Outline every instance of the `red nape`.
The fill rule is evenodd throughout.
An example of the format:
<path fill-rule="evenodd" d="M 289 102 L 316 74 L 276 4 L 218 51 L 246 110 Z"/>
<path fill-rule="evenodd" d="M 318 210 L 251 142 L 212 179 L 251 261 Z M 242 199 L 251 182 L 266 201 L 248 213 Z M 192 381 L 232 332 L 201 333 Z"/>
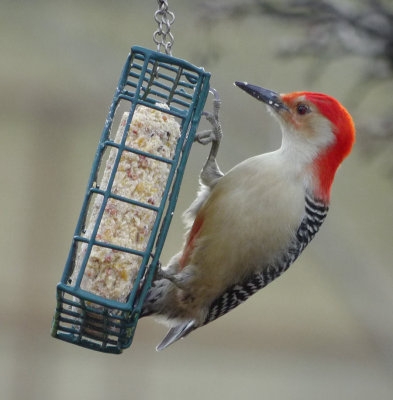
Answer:
<path fill-rule="evenodd" d="M 355 128 L 352 118 L 348 112 L 338 101 L 331 97 L 320 93 L 305 92 L 304 94 L 307 99 L 316 105 L 320 113 L 330 120 L 333 126 L 333 132 L 336 138 L 335 142 L 324 151 L 315 161 L 315 172 L 319 181 L 319 187 L 314 195 L 328 203 L 330 199 L 330 191 L 334 178 L 337 169 L 344 159 L 350 152 L 355 141 Z"/>

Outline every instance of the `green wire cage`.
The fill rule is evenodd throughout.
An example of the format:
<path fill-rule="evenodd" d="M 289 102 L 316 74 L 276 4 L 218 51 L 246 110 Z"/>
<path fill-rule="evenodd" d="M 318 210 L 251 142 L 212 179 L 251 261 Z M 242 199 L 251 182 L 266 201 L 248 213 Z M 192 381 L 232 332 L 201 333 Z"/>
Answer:
<path fill-rule="evenodd" d="M 108 353 L 120 353 L 131 344 L 143 303 L 151 285 L 174 211 L 186 163 L 209 91 L 210 74 L 186 61 L 155 51 L 139 47 L 132 47 L 122 72 L 95 156 L 82 207 L 73 238 L 71 247 L 61 280 L 57 287 L 57 304 L 51 331 L 52 336 L 77 345 Z M 93 246 L 105 247 L 121 252 L 139 256 L 141 261 L 136 279 L 125 302 L 116 301 L 96 295 L 81 288 L 81 283 Z M 169 165 L 169 172 L 164 191 L 159 205 L 143 203 L 131 198 L 122 197 L 111 191 L 121 156 L 126 151 Z M 181 134 L 177 142 L 173 158 L 166 158 L 126 146 L 126 139 L 136 107 L 141 105 L 162 111 L 162 102 L 167 105 L 165 112 L 173 116 L 180 122 Z M 153 211 L 155 215 L 154 224 L 144 251 L 138 250 L 101 241 L 97 234 L 106 204 L 111 199 Z M 118 150 L 106 189 L 97 185 L 100 166 L 103 162 L 105 151 L 109 148 Z M 128 114 L 121 142 L 116 141 L 111 137 L 112 125 L 115 125 L 115 114 L 120 105 L 127 108 Z M 103 198 L 90 238 L 85 236 L 86 222 L 93 197 L 98 195 Z M 85 246 L 85 251 L 75 278 L 70 280 L 75 268 L 78 251 L 81 245 Z"/>

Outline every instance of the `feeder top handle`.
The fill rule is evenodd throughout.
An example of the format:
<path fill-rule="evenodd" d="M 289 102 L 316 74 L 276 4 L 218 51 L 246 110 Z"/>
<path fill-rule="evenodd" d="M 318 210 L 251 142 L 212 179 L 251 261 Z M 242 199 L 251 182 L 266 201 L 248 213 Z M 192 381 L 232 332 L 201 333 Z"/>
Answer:
<path fill-rule="evenodd" d="M 175 16 L 173 12 L 169 11 L 168 0 L 157 0 L 158 8 L 154 15 L 154 18 L 158 25 L 158 29 L 154 32 L 153 36 L 153 40 L 156 45 L 159 52 L 164 49 L 166 54 L 172 56 L 172 48 L 174 40 L 174 35 L 170 32 L 171 26 L 174 22 Z"/>

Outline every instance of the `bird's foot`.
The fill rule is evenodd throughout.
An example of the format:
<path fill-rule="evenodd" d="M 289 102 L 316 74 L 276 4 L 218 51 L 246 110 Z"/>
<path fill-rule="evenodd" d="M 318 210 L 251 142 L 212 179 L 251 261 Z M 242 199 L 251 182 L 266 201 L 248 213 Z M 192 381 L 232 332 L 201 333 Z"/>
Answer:
<path fill-rule="evenodd" d="M 212 127 L 212 130 L 207 130 L 197 133 L 195 140 L 202 144 L 206 144 L 211 143 L 211 149 L 207 160 L 202 169 L 200 177 L 203 184 L 211 188 L 217 181 L 220 178 L 224 175 L 221 171 L 216 161 L 216 158 L 222 137 L 222 130 L 219 118 L 219 113 L 221 105 L 221 101 L 216 90 L 211 88 L 211 92 L 215 98 L 213 101 L 213 112 L 203 112 L 203 114 L 210 123 Z"/>
<path fill-rule="evenodd" d="M 215 142 L 219 144 L 222 138 L 222 131 L 221 124 L 219 118 L 219 113 L 221 106 L 221 101 L 217 92 L 215 89 L 211 88 L 210 91 L 214 95 L 215 99 L 213 101 L 213 112 L 209 112 L 205 111 L 202 113 L 211 125 L 211 130 L 206 130 L 199 132 L 195 136 L 195 140 L 201 144 L 205 145 L 210 143 Z"/>
<path fill-rule="evenodd" d="M 159 262 L 155 277 L 156 280 L 163 279 L 169 280 L 172 283 L 178 288 L 184 290 L 185 290 L 187 285 L 185 283 L 179 274 L 175 274 L 171 273 L 167 270 L 162 268 L 162 266 L 161 262 Z"/>

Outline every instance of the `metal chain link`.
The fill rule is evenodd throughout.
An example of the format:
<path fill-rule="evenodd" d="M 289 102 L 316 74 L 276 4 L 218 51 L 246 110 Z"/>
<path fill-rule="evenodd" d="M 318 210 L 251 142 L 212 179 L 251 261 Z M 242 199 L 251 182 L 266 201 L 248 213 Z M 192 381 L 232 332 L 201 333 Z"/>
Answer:
<path fill-rule="evenodd" d="M 158 29 L 154 32 L 153 36 L 153 40 L 157 47 L 158 52 L 163 48 L 168 55 L 172 55 L 172 48 L 174 40 L 174 36 L 170 31 L 171 26 L 175 20 L 175 16 L 173 12 L 169 11 L 168 6 L 168 0 L 157 0 L 159 8 L 155 13 L 154 18 L 158 25 Z"/>

